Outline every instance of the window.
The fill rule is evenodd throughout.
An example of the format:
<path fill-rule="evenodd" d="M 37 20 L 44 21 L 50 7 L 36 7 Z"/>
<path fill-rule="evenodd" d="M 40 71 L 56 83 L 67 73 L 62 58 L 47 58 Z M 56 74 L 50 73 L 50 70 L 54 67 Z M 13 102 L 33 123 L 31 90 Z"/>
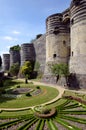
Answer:
<path fill-rule="evenodd" d="M 73 55 L 73 50 L 72 52 L 72 57 Z"/>
<path fill-rule="evenodd" d="M 74 23 L 74 19 L 71 19 L 71 25 L 75 24 Z"/>
<path fill-rule="evenodd" d="M 57 35 L 59 32 L 59 30 L 55 30 L 57 31 L 53 31 L 53 34 Z"/>
<path fill-rule="evenodd" d="M 59 28 L 60 27 L 55 27 L 54 30 L 58 30 Z"/>
<path fill-rule="evenodd" d="M 63 44 L 64 45 L 66 45 L 66 41 L 64 39 Z"/>
<path fill-rule="evenodd" d="M 59 32 L 59 27 L 55 27 L 53 33 L 53 34 L 57 35 Z"/>
<path fill-rule="evenodd" d="M 53 58 L 56 58 L 56 54 L 53 54 Z"/>
<path fill-rule="evenodd" d="M 62 18 L 60 16 L 59 21 L 62 22 Z"/>

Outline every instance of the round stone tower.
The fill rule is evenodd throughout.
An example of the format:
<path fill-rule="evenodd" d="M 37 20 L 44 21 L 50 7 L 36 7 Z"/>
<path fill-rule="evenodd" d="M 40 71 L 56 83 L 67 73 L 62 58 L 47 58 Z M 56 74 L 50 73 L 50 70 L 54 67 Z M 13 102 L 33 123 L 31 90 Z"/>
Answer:
<path fill-rule="evenodd" d="M 63 22 L 63 14 L 65 13 L 61 14 L 63 13 L 59 13 L 52 15 L 47 18 L 46 21 L 46 61 L 45 76 L 46 74 L 45 78 L 46 76 L 48 81 L 49 77 L 52 77 L 50 72 L 49 70 L 49 66 L 47 65 L 54 63 L 68 63 L 69 55 L 69 45 L 70 41 L 69 43 L 70 37 L 69 30 L 69 26 L 66 25 L 68 25 L 65 21 L 65 19 Z"/>
<path fill-rule="evenodd" d="M 25 61 L 35 61 L 34 49 L 33 44 L 29 43 L 31 44 L 27 43 L 25 43 L 21 45 L 21 67 L 23 65 Z"/>
<path fill-rule="evenodd" d="M 15 63 L 19 63 L 20 65 L 20 50 L 10 50 L 10 67 Z"/>
<path fill-rule="evenodd" d="M 10 54 L 3 54 L 3 69 L 4 71 L 8 71 L 10 66 Z"/>
<path fill-rule="evenodd" d="M 86 87 L 86 0 L 72 0 L 70 8 L 70 12 L 71 18 L 70 23 L 71 21 L 70 25 L 71 23 L 70 27 L 71 25 L 71 50 L 70 65 L 70 72 L 75 74 L 76 76 L 77 82 L 80 87 Z"/>

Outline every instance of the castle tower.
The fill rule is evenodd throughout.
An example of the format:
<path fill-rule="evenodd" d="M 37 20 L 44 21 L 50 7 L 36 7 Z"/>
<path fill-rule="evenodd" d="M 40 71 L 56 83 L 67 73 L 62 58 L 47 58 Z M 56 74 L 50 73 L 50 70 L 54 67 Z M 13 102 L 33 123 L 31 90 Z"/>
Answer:
<path fill-rule="evenodd" d="M 25 43 L 21 45 L 21 67 L 23 65 L 25 61 L 35 61 L 34 49 L 33 44 L 29 43 L 31 44 L 27 43 Z"/>
<path fill-rule="evenodd" d="M 71 51 L 70 66 L 70 72 L 76 74 L 77 80 L 79 84 L 80 87 L 86 87 L 86 0 L 72 0 L 70 9 L 71 19 Z"/>
<path fill-rule="evenodd" d="M 3 69 L 4 71 L 8 71 L 10 66 L 10 54 L 3 54 Z"/>
<path fill-rule="evenodd" d="M 19 63 L 20 65 L 20 50 L 11 50 L 10 48 L 10 67 L 15 63 Z"/>
<path fill-rule="evenodd" d="M 46 61 L 45 76 L 48 82 L 49 78 L 51 81 L 51 71 L 50 73 L 48 64 L 57 63 L 68 63 L 69 55 L 69 42 L 70 38 L 69 29 L 68 23 L 65 22 L 65 19 L 63 22 L 63 16 L 64 12 L 63 14 L 59 13 L 52 15 L 47 18 L 46 21 Z"/>

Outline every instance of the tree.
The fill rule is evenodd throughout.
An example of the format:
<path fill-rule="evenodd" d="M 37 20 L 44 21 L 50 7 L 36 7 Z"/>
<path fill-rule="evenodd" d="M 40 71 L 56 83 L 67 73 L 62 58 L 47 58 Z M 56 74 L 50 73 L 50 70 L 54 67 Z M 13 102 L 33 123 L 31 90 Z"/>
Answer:
<path fill-rule="evenodd" d="M 2 59 L 0 55 L 0 68 L 2 64 Z"/>
<path fill-rule="evenodd" d="M 10 74 L 13 76 L 17 76 L 20 68 L 19 63 L 14 63 L 10 68 Z"/>
<path fill-rule="evenodd" d="M 33 70 L 33 69 L 32 65 L 30 61 L 26 61 L 22 67 L 21 68 L 21 73 L 24 74 L 25 78 L 25 83 L 29 83 L 27 82 L 28 80 L 29 77 L 30 79 L 31 74 Z"/>
<path fill-rule="evenodd" d="M 16 46 L 10 47 L 10 50 L 17 51 L 19 51 L 21 49 L 19 45 L 14 45 Z"/>
<path fill-rule="evenodd" d="M 64 76 L 66 79 L 69 74 L 69 70 L 68 65 L 64 63 L 59 63 L 61 64 L 53 64 L 51 67 L 51 71 L 57 78 L 57 82 L 59 78 L 63 76 Z"/>

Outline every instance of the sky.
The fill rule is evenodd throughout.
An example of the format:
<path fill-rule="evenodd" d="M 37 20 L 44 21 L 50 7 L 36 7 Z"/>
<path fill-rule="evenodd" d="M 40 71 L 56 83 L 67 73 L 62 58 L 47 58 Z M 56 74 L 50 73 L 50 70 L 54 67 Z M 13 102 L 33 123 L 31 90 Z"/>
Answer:
<path fill-rule="evenodd" d="M 30 43 L 31 40 L 35 38 L 37 34 L 44 34 L 46 31 L 46 26 L 45 21 L 48 16 L 53 14 L 56 13 L 60 13 L 69 7 L 70 5 L 71 0 L 0 0 L 0 54 L 2 57 L 2 54 L 9 53 L 9 48 L 15 45 L 20 45 L 23 43 Z"/>

